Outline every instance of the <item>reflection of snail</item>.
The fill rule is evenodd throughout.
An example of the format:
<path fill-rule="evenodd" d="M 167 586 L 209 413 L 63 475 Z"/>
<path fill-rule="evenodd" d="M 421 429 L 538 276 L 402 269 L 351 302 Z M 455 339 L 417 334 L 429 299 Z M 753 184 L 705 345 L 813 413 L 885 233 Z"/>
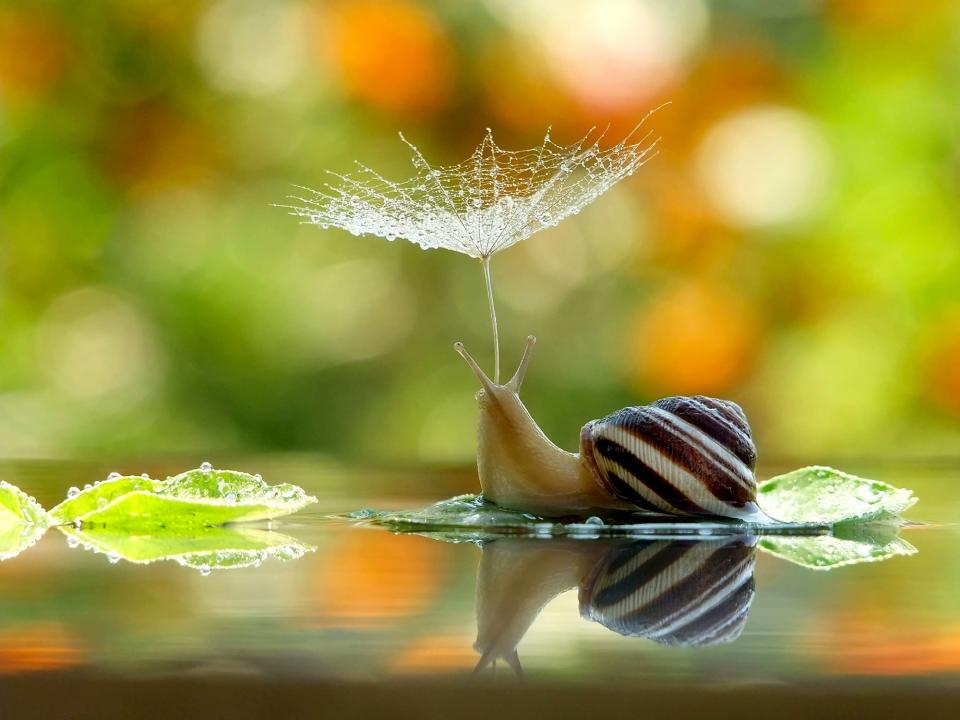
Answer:
<path fill-rule="evenodd" d="M 610 552 L 597 566 L 593 575 L 580 586 L 581 613 L 587 618 L 597 622 L 622 635 L 643 636 L 665 645 L 702 646 L 730 642 L 739 636 L 746 622 L 754 594 L 755 549 L 751 538 L 748 542 L 743 539 L 693 542 L 639 541 Z"/>
<path fill-rule="evenodd" d="M 477 579 L 477 639 L 475 647 L 481 655 L 476 667 L 479 671 L 500 657 L 520 673 L 517 645 L 545 605 L 558 594 L 578 586 L 581 615 L 621 635 L 645 637 L 668 646 L 705 646 L 734 641 L 745 626 L 754 594 L 753 579 L 755 549 L 751 541 L 742 538 L 704 541 L 602 541 L 552 540 L 547 542 L 516 538 L 502 538 L 484 546 Z"/>
<path fill-rule="evenodd" d="M 666 398 L 644 407 L 627 407 L 602 419 L 589 422 L 582 428 L 580 454 L 566 452 L 548 440 L 518 396 L 528 366 L 535 338 L 531 335 L 516 374 L 504 385 L 493 383 L 459 342 L 454 346 L 480 380 L 482 388 L 477 395 L 480 411 L 478 435 L 478 466 L 483 496 L 503 506 L 546 515 L 581 513 L 600 508 L 640 509 L 678 515 L 708 515 L 747 519 L 764 517 L 755 504 L 756 488 L 754 473 L 756 454 L 746 416 L 736 403 L 699 396 Z"/>

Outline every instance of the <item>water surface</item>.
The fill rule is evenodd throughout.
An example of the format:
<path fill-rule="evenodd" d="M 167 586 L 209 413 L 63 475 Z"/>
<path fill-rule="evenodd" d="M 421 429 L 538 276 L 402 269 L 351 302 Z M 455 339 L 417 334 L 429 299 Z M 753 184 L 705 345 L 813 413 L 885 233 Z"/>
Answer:
<path fill-rule="evenodd" d="M 952 693 L 960 690 L 960 489 L 960 467 L 950 464 L 862 464 L 846 470 L 914 489 L 921 500 L 908 517 L 921 523 L 901 532 L 918 554 L 824 572 L 805 569 L 755 550 L 750 540 L 712 547 L 631 546 L 628 541 L 510 538 L 480 546 L 351 525 L 328 516 L 362 507 L 411 508 L 476 488 L 472 469 L 362 470 L 305 458 L 210 458 L 222 466 L 262 473 L 268 481 L 298 483 L 320 498 L 320 505 L 272 526 L 316 548 L 300 559 L 207 574 L 167 561 L 140 566 L 69 546 L 64 536 L 53 530 L 20 555 L 0 563 L 0 673 L 11 683 L 70 677 L 100 678 L 116 683 L 184 677 L 210 684 L 237 678 L 310 687 L 373 685 L 418 687 L 420 683 L 483 683 L 485 687 L 520 686 L 531 692 L 560 685 L 593 693 L 670 691 L 781 692 L 827 687 L 832 692 Z M 114 470 L 166 476 L 197 461 L 105 466 L 93 463 L 11 462 L 0 464 L 0 478 L 21 486 L 49 508 L 72 486 L 94 481 Z M 670 571 L 688 575 L 686 595 L 652 608 L 633 607 L 672 555 L 687 558 Z"/>

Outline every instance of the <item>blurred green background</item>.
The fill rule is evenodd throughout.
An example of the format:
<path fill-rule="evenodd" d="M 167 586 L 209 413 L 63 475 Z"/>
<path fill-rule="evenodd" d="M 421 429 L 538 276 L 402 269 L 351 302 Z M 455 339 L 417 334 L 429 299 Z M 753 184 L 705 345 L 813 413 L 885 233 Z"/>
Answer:
<path fill-rule="evenodd" d="M 490 364 L 489 329 L 479 266 L 463 257 L 300 224 L 277 208 L 295 183 L 319 187 L 327 170 L 348 171 L 356 158 L 399 180 L 411 170 L 399 129 L 436 162 L 460 161 L 491 126 L 502 147 L 531 147 L 551 124 L 557 141 L 573 141 L 595 122 L 621 133 L 653 106 L 673 100 L 652 122 L 663 141 L 660 155 L 581 214 L 494 258 L 505 367 L 513 367 L 528 332 L 541 341 L 524 392 L 532 412 L 558 444 L 573 448 L 582 422 L 666 394 L 703 393 L 734 398 L 749 412 L 762 455 L 820 460 L 853 455 L 948 455 L 960 448 L 960 102 L 960 7 L 946 0 L 910 4 L 897 0 L 661 0 L 322 1 L 318 0 L 37 0 L 0 3 L 0 454 L 20 456 L 79 456 L 206 451 L 308 450 L 379 461 L 468 462 L 474 446 L 474 380 L 450 347 L 459 338 Z"/>

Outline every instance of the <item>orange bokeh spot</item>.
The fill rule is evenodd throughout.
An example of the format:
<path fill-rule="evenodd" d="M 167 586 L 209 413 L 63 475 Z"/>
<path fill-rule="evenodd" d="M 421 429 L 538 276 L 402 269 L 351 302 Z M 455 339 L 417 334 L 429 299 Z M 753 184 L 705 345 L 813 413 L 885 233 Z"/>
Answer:
<path fill-rule="evenodd" d="M 830 7 L 832 16 L 843 24 L 868 30 L 883 30 L 902 34 L 904 29 L 928 18 L 941 18 L 946 10 L 950 8 L 950 3 L 943 0 L 927 0 L 923 3 L 908 3 L 901 0 L 832 0 Z"/>
<path fill-rule="evenodd" d="M 31 98 L 42 94 L 53 86 L 60 78 L 66 65 L 69 53 L 66 38 L 62 28 L 56 18 L 36 13 L 26 13 L 3 7 L 0 11 L 0 92 L 7 98 Z"/>
<path fill-rule="evenodd" d="M 635 382 L 641 389 L 674 394 L 721 393 L 741 379 L 750 366 L 757 348 L 758 332 L 756 317 L 750 306 L 734 292 L 718 286 L 695 284 L 685 284 L 667 291 L 639 312 L 633 324 L 629 344 Z"/>
<path fill-rule="evenodd" d="M 413 4 L 396 0 L 361 0 L 356 2 L 340 2 L 333 6 L 328 17 L 329 26 L 326 30 L 329 43 L 327 50 L 335 67 L 339 70 L 341 83 L 349 94 L 382 110 L 398 113 L 427 113 L 445 105 L 450 93 L 453 54 L 450 41 L 440 23 L 426 10 Z"/>
<path fill-rule="evenodd" d="M 956 310 L 940 324 L 934 340 L 929 371 L 926 375 L 928 379 L 928 392 L 936 403 L 955 413 L 960 413 L 960 310 Z"/>
<path fill-rule="evenodd" d="M 81 664 L 84 654 L 61 625 L 44 623 L 14 626 L 0 634 L 0 673 L 29 672 L 60 669 Z"/>
<path fill-rule="evenodd" d="M 213 174 L 213 143 L 200 126 L 160 105 L 146 104 L 118 116 L 110 133 L 105 160 L 114 177 L 128 190 L 137 195 L 180 185 L 189 186 L 205 180 Z"/>
<path fill-rule="evenodd" d="M 316 578 L 314 596 L 317 602 L 313 612 L 319 626 L 354 627 L 377 627 L 425 610 L 435 594 L 440 580 L 442 556 L 440 547 L 435 541 L 415 536 L 396 536 L 380 531 L 354 532 L 342 536 L 338 547 Z"/>
<path fill-rule="evenodd" d="M 648 190 L 658 230 L 654 233 L 658 260 L 676 264 L 686 271 L 694 266 L 707 267 L 726 264 L 733 250 L 739 245 L 739 240 L 718 220 L 696 184 L 683 174 L 678 172 L 661 172 L 652 177 Z M 649 269 L 645 264 L 642 271 L 646 273 Z"/>
<path fill-rule="evenodd" d="M 847 642 L 829 645 L 824 660 L 833 671 L 847 674 L 884 676 L 927 675 L 960 671 L 960 627 L 943 626 L 899 628 L 891 623 L 891 615 L 880 608 L 861 603 L 855 605 L 856 611 L 846 610 L 832 617 L 825 632 L 831 636 L 848 638 Z"/>
<path fill-rule="evenodd" d="M 417 639 L 393 658 L 391 665 L 394 671 L 403 673 L 434 672 L 440 670 L 459 670 L 472 667 L 477 663 L 478 655 L 472 648 L 472 638 L 454 635 L 432 635 Z"/>

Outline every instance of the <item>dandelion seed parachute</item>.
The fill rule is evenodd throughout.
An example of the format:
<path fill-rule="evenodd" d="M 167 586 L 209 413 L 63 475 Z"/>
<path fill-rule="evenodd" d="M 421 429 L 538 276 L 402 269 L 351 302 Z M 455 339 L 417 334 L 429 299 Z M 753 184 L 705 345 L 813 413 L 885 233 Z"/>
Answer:
<path fill-rule="evenodd" d="M 392 181 L 359 162 L 357 171 L 349 174 L 328 173 L 335 179 L 318 190 L 302 188 L 303 194 L 289 198 L 298 204 L 280 205 L 306 222 L 324 227 L 337 227 L 356 235 L 376 235 L 391 241 L 401 238 L 427 249 L 442 248 L 481 260 L 494 339 L 494 381 L 499 383 L 499 340 L 490 269 L 490 257 L 581 210 L 654 155 L 658 142 L 650 132 L 640 133 L 651 112 L 621 141 L 604 149 L 601 145 L 607 133 L 593 128 L 572 145 L 555 144 L 548 129 L 541 146 L 523 150 L 504 150 L 497 145 L 489 128 L 480 144 L 466 160 L 451 166 L 436 166 L 429 163 L 417 147 L 401 135 L 410 150 L 414 174 L 405 180 Z"/>

